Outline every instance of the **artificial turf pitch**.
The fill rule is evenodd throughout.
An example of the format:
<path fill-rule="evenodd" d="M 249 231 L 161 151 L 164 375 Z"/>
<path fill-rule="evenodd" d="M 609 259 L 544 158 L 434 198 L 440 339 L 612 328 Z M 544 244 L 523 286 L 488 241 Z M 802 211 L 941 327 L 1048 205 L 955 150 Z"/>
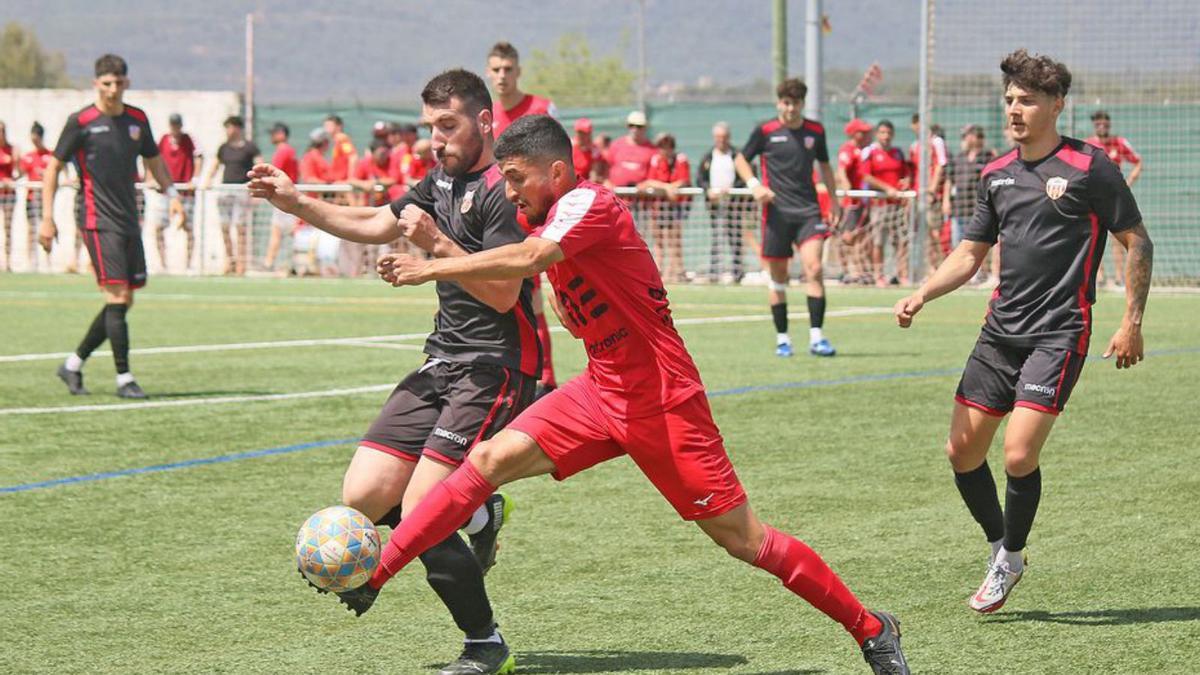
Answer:
<path fill-rule="evenodd" d="M 311 512 L 337 502 L 346 461 L 392 384 L 421 362 L 420 338 L 329 344 L 320 339 L 422 334 L 430 329 L 435 303 L 431 288 L 396 290 L 372 280 L 153 279 L 129 315 L 134 349 L 238 343 L 244 348 L 132 354 L 133 371 L 158 407 L 45 411 L 61 406 L 116 406 L 111 358 L 95 355 L 85 371 L 92 396 L 72 398 L 54 376 L 58 357 L 12 357 L 71 351 L 101 303 L 86 277 L 0 276 L 0 513 L 8 542 L 0 559 L 0 672 L 186 672 L 421 673 L 456 656 L 460 636 L 414 564 L 385 589 L 374 609 L 360 620 L 299 582 L 291 559 L 296 529 Z M 887 311 L 900 291 L 831 289 L 830 311 L 869 308 L 827 319 L 827 333 L 840 352 L 835 359 L 776 358 L 762 288 L 671 287 L 675 317 L 713 397 L 712 407 L 752 504 L 765 520 L 813 545 L 868 605 L 898 614 L 910 663 L 917 673 L 1191 673 L 1200 641 L 1200 566 L 1197 562 L 1200 430 L 1195 404 L 1200 378 L 1200 295 L 1153 294 L 1145 323 L 1148 361 L 1128 372 L 1093 357 L 1043 454 L 1044 495 L 1030 545 L 1029 572 L 1004 609 L 986 618 L 967 610 L 966 599 L 984 575 L 986 543 L 956 493 L 942 450 L 956 378 L 978 332 L 987 293 L 966 291 L 930 304 L 911 331 L 899 331 Z M 729 558 L 671 510 L 628 460 L 615 460 L 561 484 L 542 477 L 506 487 L 518 505 L 488 586 L 504 633 L 516 651 L 520 673 L 751 673 L 759 675 L 868 672 L 851 638 L 768 576 Z M 1091 355 L 1102 352 L 1124 306 L 1121 295 L 1101 293 Z M 562 378 L 583 368 L 583 350 L 564 333 L 555 333 L 555 358 Z M 1003 486 L 999 439 L 990 462 Z M 802 339 L 808 322 L 793 318 L 793 334 Z M 311 398 L 260 397 L 316 391 Z"/>

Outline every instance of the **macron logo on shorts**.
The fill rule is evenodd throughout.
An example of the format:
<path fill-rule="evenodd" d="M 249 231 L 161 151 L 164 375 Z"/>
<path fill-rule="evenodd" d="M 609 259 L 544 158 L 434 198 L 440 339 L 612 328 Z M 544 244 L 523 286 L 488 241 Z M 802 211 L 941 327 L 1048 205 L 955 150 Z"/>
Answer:
<path fill-rule="evenodd" d="M 465 447 L 470 444 L 470 440 L 463 436 L 440 427 L 436 427 L 433 432 L 434 436 L 446 439 L 460 446 Z"/>
<path fill-rule="evenodd" d="M 1026 383 L 1023 388 L 1026 391 L 1037 393 L 1049 397 L 1053 397 L 1056 392 L 1056 387 L 1051 387 L 1039 384 L 1031 383 Z"/>

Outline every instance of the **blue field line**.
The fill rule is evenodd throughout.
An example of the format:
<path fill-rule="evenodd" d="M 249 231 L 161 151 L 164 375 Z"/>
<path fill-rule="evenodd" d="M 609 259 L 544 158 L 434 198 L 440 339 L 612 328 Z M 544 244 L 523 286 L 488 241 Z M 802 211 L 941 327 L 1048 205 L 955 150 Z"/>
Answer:
<path fill-rule="evenodd" d="M 286 454 L 320 448 L 356 443 L 360 438 L 350 438 L 318 441 L 230 454 L 107 472 L 88 474 L 37 482 L 0 487 L 0 494 L 21 492 L 142 474 L 177 470 L 212 464 L 224 463 L 268 456 Z M 802 389 L 918 378 L 950 376 L 961 372 L 961 367 L 904 372 L 868 374 L 829 379 L 746 386 L 707 392 L 710 398 L 793 389 Z M 1147 351 L 1146 357 L 1199 353 L 1200 346 Z M 1102 360 L 1097 356 L 1090 356 L 1087 360 Z"/>

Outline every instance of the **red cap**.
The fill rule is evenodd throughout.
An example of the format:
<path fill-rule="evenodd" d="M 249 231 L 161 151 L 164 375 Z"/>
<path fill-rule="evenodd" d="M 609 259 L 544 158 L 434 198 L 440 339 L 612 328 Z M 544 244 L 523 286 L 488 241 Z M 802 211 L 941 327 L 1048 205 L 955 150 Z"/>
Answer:
<path fill-rule="evenodd" d="M 872 126 L 864 120 L 856 118 L 849 121 L 843 130 L 848 137 L 860 132 L 869 132 L 872 130 Z"/>
<path fill-rule="evenodd" d="M 576 120 L 574 124 L 574 129 L 577 131 L 589 133 L 593 131 L 593 126 L 591 120 L 585 117 Z"/>

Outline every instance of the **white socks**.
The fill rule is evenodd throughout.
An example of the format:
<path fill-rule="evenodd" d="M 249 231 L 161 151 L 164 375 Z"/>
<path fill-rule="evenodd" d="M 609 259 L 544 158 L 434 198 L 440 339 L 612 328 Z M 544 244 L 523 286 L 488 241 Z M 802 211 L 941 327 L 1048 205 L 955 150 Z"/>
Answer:
<path fill-rule="evenodd" d="M 777 333 L 777 346 L 786 344 L 790 345 L 791 341 L 789 335 L 786 333 Z"/>
<path fill-rule="evenodd" d="M 466 643 L 495 643 L 499 644 L 503 643 L 503 639 L 497 630 L 494 629 L 492 634 L 490 637 L 483 639 L 471 639 L 467 638 L 463 640 Z"/>
<path fill-rule="evenodd" d="M 85 361 L 75 353 L 71 353 L 67 358 L 64 364 L 65 369 L 72 372 L 80 372 Z"/>
<path fill-rule="evenodd" d="M 1022 573 L 1024 566 L 1024 559 L 1021 551 L 1011 552 L 1002 546 L 997 553 L 996 561 L 1007 562 L 1009 569 L 1012 573 Z"/>
<path fill-rule="evenodd" d="M 477 534 L 483 530 L 488 524 L 490 517 L 490 513 L 485 504 L 476 510 L 467 524 L 463 529 L 468 535 L 472 535 Z"/>
<path fill-rule="evenodd" d="M 131 372 L 127 372 L 125 373 L 120 373 L 116 375 L 116 383 L 118 387 L 120 387 L 135 381 L 135 379 Z"/>
<path fill-rule="evenodd" d="M 991 554 L 989 560 L 995 560 L 998 554 L 1002 547 L 1002 541 L 1004 540 L 1000 539 L 989 543 L 991 550 Z"/>
<path fill-rule="evenodd" d="M 812 327 L 810 329 L 810 344 L 815 344 L 819 342 L 824 338 L 822 328 Z"/>

